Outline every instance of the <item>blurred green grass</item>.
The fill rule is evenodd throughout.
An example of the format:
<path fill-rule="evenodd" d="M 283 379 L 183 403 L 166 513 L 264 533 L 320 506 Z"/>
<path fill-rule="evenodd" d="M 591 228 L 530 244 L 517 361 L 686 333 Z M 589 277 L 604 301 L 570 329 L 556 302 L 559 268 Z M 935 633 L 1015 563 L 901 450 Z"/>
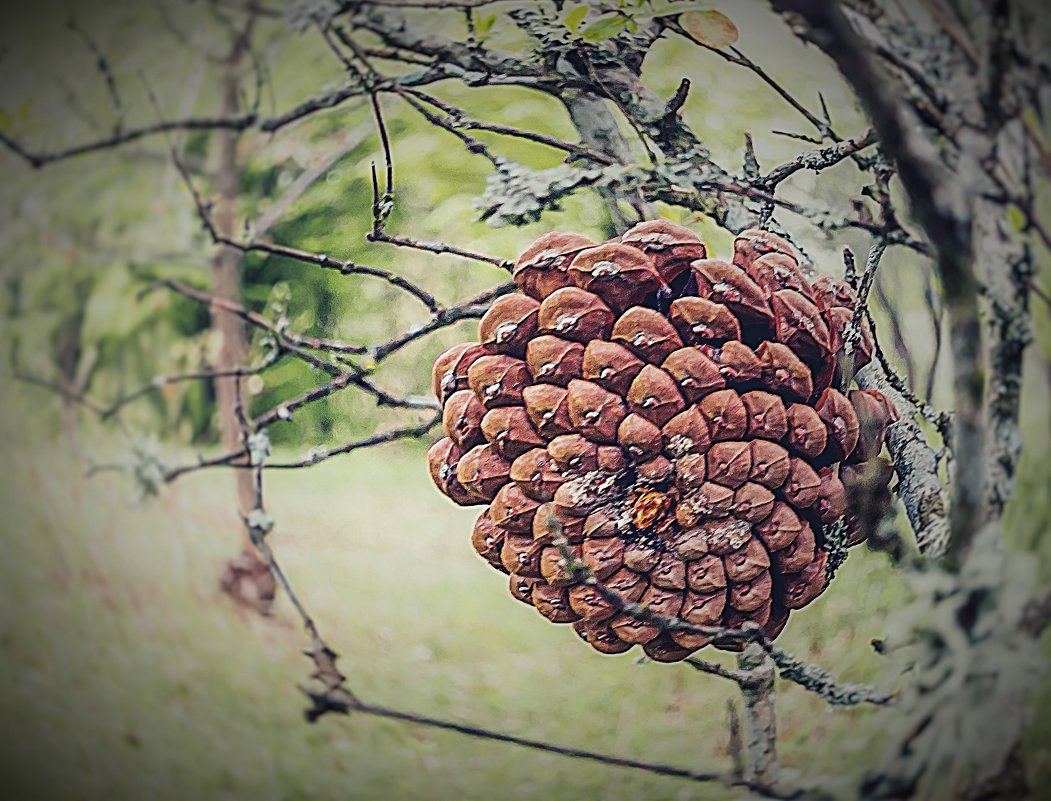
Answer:
<path fill-rule="evenodd" d="M 84 464 L 62 440 L 43 436 L 45 393 L 22 389 L 6 395 L 0 435 L 7 471 L 0 492 L 5 527 L 0 574 L 0 769 L 7 799 L 488 799 L 721 799 L 737 795 L 721 787 L 612 768 L 376 718 L 330 716 L 311 726 L 302 715 L 307 702 L 298 690 L 313 668 L 301 652 L 308 642 L 287 599 L 281 594 L 271 619 L 239 611 L 216 587 L 222 563 L 241 547 L 232 476 L 222 470 L 193 473 L 150 500 L 134 505 L 127 477 L 109 472 L 85 478 Z M 737 688 L 681 665 L 636 664 L 633 654 L 604 658 L 508 595 L 504 579 L 473 554 L 468 536 L 474 513 L 449 504 L 429 483 L 420 444 L 403 444 L 331 460 L 308 470 L 267 473 L 268 508 L 278 520 L 269 542 L 361 697 L 376 703 L 565 744 L 701 769 L 728 769 L 726 707 Z M 842 680 L 874 681 L 891 690 L 884 661 L 869 645 L 909 592 L 883 556 L 856 548 L 828 593 L 793 617 L 780 642 L 796 655 L 836 671 Z M 798 687 L 781 684 L 777 695 L 785 775 L 857 774 L 879 760 L 895 713 L 868 708 L 835 711 Z M 1022 470 L 1022 489 L 1009 517 L 1012 547 L 1047 551 L 1046 423 L 1039 404 L 1027 406 L 1031 437 Z M 1051 685 L 1045 681 L 1035 694 L 1027 753 L 1036 782 L 1050 772 Z M 96 461 L 117 453 L 115 436 L 85 427 L 86 450 Z M 182 462 L 193 454 L 165 452 Z M 711 655 L 729 665 L 731 655 Z"/>
<path fill-rule="evenodd" d="M 239 547 L 231 475 L 214 471 L 195 474 L 152 501 L 133 507 L 125 477 L 106 473 L 85 480 L 77 463 L 25 445 L 5 448 L 10 472 L 0 491 L 8 529 L 0 572 L 0 711 L 0 769 L 11 798 L 407 798 L 719 798 L 731 795 L 719 788 L 596 765 L 368 717 L 329 717 L 309 726 L 297 684 L 306 683 L 311 664 L 300 652 L 307 641 L 285 596 L 270 620 L 239 611 L 216 589 L 220 565 Z M 371 701 L 552 741 L 699 768 L 727 768 L 726 701 L 736 689 L 684 666 L 636 665 L 632 654 L 603 658 L 507 594 L 504 579 L 475 556 L 467 540 L 473 512 L 455 508 L 431 488 L 419 449 L 408 446 L 328 462 L 310 470 L 267 474 L 269 507 L 279 520 L 270 543 L 332 646 L 353 690 Z M 792 619 L 784 645 L 857 681 L 876 677 L 880 660 L 867 645 L 904 589 L 879 555 L 857 552 L 825 598 Z M 811 772 L 867 755 L 881 738 L 874 709 L 829 712 L 818 699 L 789 686 L 779 696 L 784 764 Z"/>

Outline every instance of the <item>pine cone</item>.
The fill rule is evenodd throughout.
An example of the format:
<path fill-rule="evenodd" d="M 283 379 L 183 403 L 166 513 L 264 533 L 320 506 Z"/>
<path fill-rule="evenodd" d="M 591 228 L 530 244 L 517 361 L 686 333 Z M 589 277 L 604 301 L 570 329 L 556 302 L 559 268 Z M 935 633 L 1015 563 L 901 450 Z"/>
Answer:
<path fill-rule="evenodd" d="M 812 602 L 826 587 L 826 535 L 845 516 L 850 545 L 858 543 L 848 499 L 866 460 L 879 459 L 886 427 L 898 419 L 893 406 L 882 394 L 843 387 L 838 365 L 856 297 L 847 285 L 826 276 L 808 279 L 788 242 L 766 231 L 750 230 L 736 237 L 732 263 L 710 258 L 707 246 L 689 228 L 662 219 L 640 223 L 619 240 L 597 244 L 579 234 L 552 232 L 539 237 L 518 260 L 513 275 L 522 292 L 501 297 L 480 321 L 479 342 L 456 345 L 435 359 L 432 386 L 442 405 L 445 434 L 427 453 L 437 488 L 459 505 L 486 504 L 473 529 L 471 544 L 492 567 L 510 574 L 510 593 L 556 623 L 572 623 L 579 636 L 601 653 L 621 653 L 638 644 L 657 661 L 680 661 L 712 640 L 694 632 L 668 632 L 621 611 L 594 587 L 581 582 L 553 541 L 556 530 L 566 536 L 572 555 L 621 598 L 695 624 L 734 627 L 752 621 L 776 637 L 791 611 Z M 868 361 L 873 347 L 864 329 L 853 352 L 855 367 Z"/>

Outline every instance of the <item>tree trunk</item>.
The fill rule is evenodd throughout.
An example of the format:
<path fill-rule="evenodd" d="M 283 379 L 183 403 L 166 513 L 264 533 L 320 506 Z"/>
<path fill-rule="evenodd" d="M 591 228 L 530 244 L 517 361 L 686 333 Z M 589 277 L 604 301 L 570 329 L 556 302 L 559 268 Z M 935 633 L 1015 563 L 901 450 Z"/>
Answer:
<path fill-rule="evenodd" d="M 608 101 L 573 91 L 567 91 L 560 98 L 580 136 L 581 142 L 626 164 L 630 164 L 632 160 L 630 149 L 620 132 L 617 122 L 608 105 Z M 636 191 L 627 197 L 615 187 L 601 187 L 599 192 L 606 204 L 613 229 L 610 235 L 620 235 L 634 222 L 621 208 L 618 201 L 623 197 L 652 215 L 652 211 Z"/>
<path fill-rule="evenodd" d="M 215 226 L 221 236 L 233 238 L 236 233 L 240 170 L 237 158 L 238 131 L 231 129 L 220 129 L 215 134 L 213 150 Z M 266 614 L 271 606 L 276 589 L 274 578 L 245 531 L 241 555 L 228 562 L 220 582 L 221 588 L 239 602 Z M 240 376 L 214 378 L 219 433 L 224 450 L 231 451 L 244 446 L 238 407 L 242 398 Z M 214 307 L 211 311 L 211 329 L 220 344 L 215 369 L 228 370 L 243 366 L 248 345 L 243 322 L 235 316 Z M 242 254 L 232 247 L 220 246 L 211 260 L 210 269 L 214 295 L 241 303 Z M 239 113 L 240 66 L 248 47 L 252 24 L 251 20 L 235 39 L 226 61 L 222 85 L 221 117 L 234 117 Z M 251 470 L 234 470 L 239 507 L 245 515 L 255 507 Z"/>

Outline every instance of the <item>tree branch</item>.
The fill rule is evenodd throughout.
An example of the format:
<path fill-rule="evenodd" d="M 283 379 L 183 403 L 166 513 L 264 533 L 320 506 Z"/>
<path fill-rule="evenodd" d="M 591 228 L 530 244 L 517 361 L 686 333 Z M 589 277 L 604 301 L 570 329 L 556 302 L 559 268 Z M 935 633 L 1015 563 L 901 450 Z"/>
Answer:
<path fill-rule="evenodd" d="M 953 450 L 956 457 L 949 539 L 945 553 L 952 564 L 959 564 L 981 526 L 985 488 L 985 433 L 982 408 L 985 374 L 978 306 L 978 283 L 972 264 L 971 215 L 966 203 L 977 187 L 957 185 L 951 193 L 945 191 L 946 180 L 933 174 L 930 162 L 921 155 L 898 101 L 889 94 L 870 57 L 867 45 L 857 36 L 833 0 L 811 3 L 800 0 L 773 0 L 776 8 L 801 15 L 809 25 L 809 37 L 830 56 L 856 91 L 880 137 L 882 147 L 895 164 L 913 210 L 935 248 L 935 262 L 944 288 L 954 362 L 954 386 L 955 414 Z"/>
<path fill-rule="evenodd" d="M 925 435 L 913 419 L 913 407 L 880 371 L 878 364 L 870 364 L 857 373 L 855 379 L 860 388 L 878 390 L 889 398 L 898 411 L 900 420 L 887 428 L 886 441 L 898 479 L 896 493 L 905 506 L 906 514 L 913 529 L 919 551 L 926 556 L 936 559 L 943 555 L 950 536 L 948 513 L 948 500 L 939 473 L 937 456 L 928 443 Z"/>

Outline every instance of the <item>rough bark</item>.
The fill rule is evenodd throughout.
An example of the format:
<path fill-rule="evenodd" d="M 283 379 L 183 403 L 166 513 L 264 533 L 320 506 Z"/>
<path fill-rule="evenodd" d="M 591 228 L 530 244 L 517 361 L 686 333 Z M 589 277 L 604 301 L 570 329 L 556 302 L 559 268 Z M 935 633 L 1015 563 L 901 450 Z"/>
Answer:
<path fill-rule="evenodd" d="M 986 513 L 989 520 L 999 520 L 1016 484 L 1016 470 L 1023 444 L 1019 424 L 1024 350 L 1031 341 L 1027 286 L 1032 273 L 1028 255 L 1006 229 L 1006 222 L 989 201 L 980 201 L 981 211 L 975 220 L 975 238 L 980 264 L 994 267 L 984 271 L 983 276 L 993 332 L 989 361 L 990 367 L 988 409 L 989 443 Z"/>
<path fill-rule="evenodd" d="M 607 101 L 576 92 L 571 91 L 565 93 L 561 98 L 580 137 L 581 142 L 624 163 L 630 163 L 630 151 L 613 115 L 607 105 Z M 618 201 L 621 196 L 614 188 L 602 188 L 601 193 L 610 215 L 611 222 L 618 234 L 630 227 L 631 220 L 620 207 Z M 637 202 L 641 202 L 641 198 L 636 198 Z"/>
<path fill-rule="evenodd" d="M 877 364 L 872 364 L 859 371 L 855 378 L 860 388 L 878 390 L 888 397 L 899 411 L 900 420 L 887 428 L 886 440 L 898 480 L 895 493 L 903 502 L 907 516 L 914 532 L 918 549 L 926 556 L 936 558 L 942 554 L 949 539 L 948 497 L 939 475 L 937 456 L 928 443 L 926 435 L 913 418 L 911 404 L 888 382 Z"/>
<path fill-rule="evenodd" d="M 747 754 L 747 779 L 769 785 L 776 785 L 779 777 L 779 763 L 777 747 L 777 726 L 775 680 L 776 672 L 773 660 L 757 643 L 750 643 L 738 658 L 738 666 L 749 674 L 749 680 L 740 682 L 742 693 L 745 741 Z"/>

